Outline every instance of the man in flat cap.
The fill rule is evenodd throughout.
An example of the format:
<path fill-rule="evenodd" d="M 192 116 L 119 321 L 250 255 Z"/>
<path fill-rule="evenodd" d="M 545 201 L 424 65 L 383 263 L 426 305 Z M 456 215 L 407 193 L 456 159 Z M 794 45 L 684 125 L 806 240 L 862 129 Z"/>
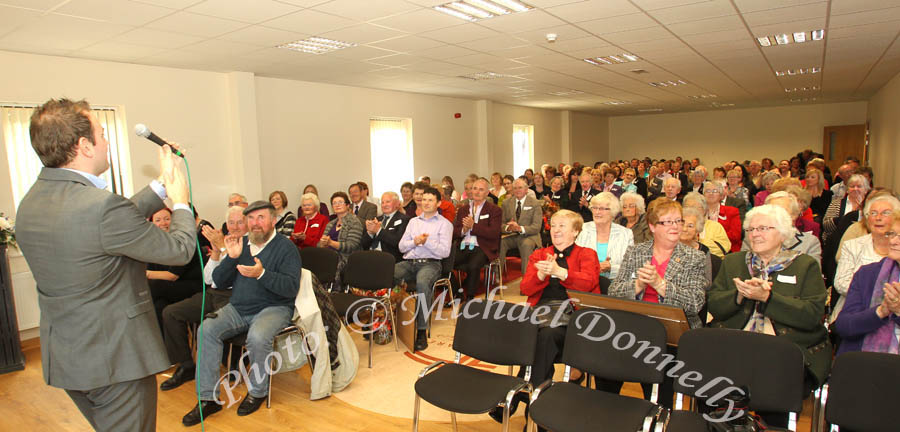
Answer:
<path fill-rule="evenodd" d="M 290 323 L 294 310 L 295 299 L 299 289 L 301 262 L 297 247 L 286 237 L 277 235 L 275 228 L 275 208 L 267 201 L 254 201 L 244 211 L 249 229 L 249 236 L 230 235 L 224 239 L 227 254 L 212 273 L 216 286 L 233 286 L 229 304 L 215 312 L 215 316 L 205 319 L 202 325 L 201 358 L 198 365 L 198 377 L 199 403 L 183 419 L 183 424 L 188 427 L 199 423 L 201 410 L 204 418 L 222 409 L 218 398 L 219 366 L 223 349 L 223 341 L 247 331 L 247 345 L 251 367 L 247 374 L 249 391 L 236 412 L 241 417 L 257 410 L 266 398 L 268 390 L 267 357 L 272 351 L 274 336 Z"/>

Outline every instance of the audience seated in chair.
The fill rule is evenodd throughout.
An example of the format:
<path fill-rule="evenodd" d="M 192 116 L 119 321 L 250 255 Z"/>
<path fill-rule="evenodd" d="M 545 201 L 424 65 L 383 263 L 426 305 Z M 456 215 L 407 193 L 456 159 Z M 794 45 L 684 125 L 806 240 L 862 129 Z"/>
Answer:
<path fill-rule="evenodd" d="M 462 270 L 467 274 L 462 284 L 462 288 L 467 299 L 474 297 L 480 277 L 480 269 L 498 257 L 502 220 L 502 210 L 487 199 L 488 189 L 488 181 L 482 178 L 473 183 L 472 196 L 469 204 L 459 209 L 453 225 L 454 229 L 453 233 L 454 241 L 459 241 L 460 250 L 456 252 L 454 268 Z"/>
<path fill-rule="evenodd" d="M 403 256 L 399 248 L 399 243 L 407 227 L 410 217 L 400 212 L 400 203 L 399 198 L 395 192 L 385 192 L 381 198 L 381 204 L 382 216 L 365 221 L 365 230 L 360 241 L 360 249 L 365 250 L 379 250 L 389 253 L 394 256 L 396 261 L 402 260 Z"/>
<path fill-rule="evenodd" d="M 348 194 L 350 201 L 348 204 L 350 213 L 356 215 L 361 225 L 367 220 L 374 219 L 377 215 L 377 206 L 366 200 L 366 197 L 359 182 L 349 185 Z"/>
<path fill-rule="evenodd" d="M 275 207 L 276 217 L 276 232 L 286 237 L 291 238 L 297 218 L 291 211 L 287 209 L 288 201 L 286 194 L 283 191 L 277 190 L 269 194 L 269 202 Z"/>
<path fill-rule="evenodd" d="M 164 308 L 169 305 L 179 302 L 188 298 L 202 290 L 201 253 L 194 253 L 190 262 L 182 266 L 171 266 L 156 264 L 148 264 L 146 273 L 151 297 L 160 327 L 162 327 L 162 316 Z M 150 221 L 163 231 L 168 232 L 170 227 L 172 212 L 169 208 L 164 208 L 153 214 Z"/>
<path fill-rule="evenodd" d="M 613 222 L 620 210 L 620 200 L 610 192 L 602 192 L 591 199 L 590 206 L 593 216 L 593 220 L 584 224 L 576 240 L 577 245 L 594 251 L 598 257 L 600 268 L 600 275 L 611 280 L 616 278 L 624 256 L 629 247 L 634 245 L 633 234 L 631 230 Z"/>
<path fill-rule="evenodd" d="M 329 221 L 317 246 L 329 248 L 338 252 L 340 257 L 334 282 L 337 289 L 342 289 L 342 271 L 350 255 L 360 249 L 360 243 L 364 228 L 358 216 L 354 216 L 351 210 L 349 197 L 342 192 L 335 192 L 331 198 L 333 212 L 336 216 L 334 220 Z M 374 212 L 370 212 L 374 216 Z"/>
<path fill-rule="evenodd" d="M 527 195 L 528 188 L 524 179 L 515 179 L 511 187 L 511 196 L 505 200 L 502 207 L 503 235 L 500 244 L 500 254 L 501 264 L 505 266 L 507 251 L 511 249 L 517 249 L 521 258 L 521 270 L 523 275 L 527 266 L 528 258 L 535 249 L 540 248 L 541 244 L 540 234 L 543 218 L 543 214 L 540 201 Z"/>
<path fill-rule="evenodd" d="M 291 239 L 299 249 L 317 246 L 322 236 L 329 221 L 327 216 L 321 213 L 319 210 L 321 206 L 317 195 L 313 193 L 306 193 L 301 197 L 300 216 L 296 221 L 291 235 Z"/>

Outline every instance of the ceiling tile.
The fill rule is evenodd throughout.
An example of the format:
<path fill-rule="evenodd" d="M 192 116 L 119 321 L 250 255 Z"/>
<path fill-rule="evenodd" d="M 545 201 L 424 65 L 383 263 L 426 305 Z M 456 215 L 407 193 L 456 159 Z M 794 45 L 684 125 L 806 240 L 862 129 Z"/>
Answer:
<path fill-rule="evenodd" d="M 205 0 L 133 0 L 137 2 L 170 8 L 173 9 L 182 9 L 200 3 Z"/>
<path fill-rule="evenodd" d="M 412 33 L 416 33 L 428 31 L 460 25 L 462 21 L 459 19 L 442 13 L 429 8 L 430 9 L 421 9 L 406 13 L 372 21 L 372 23 L 399 30 Z"/>
<path fill-rule="evenodd" d="M 571 53 L 571 52 L 605 47 L 610 45 L 609 43 L 597 37 L 591 36 L 569 40 L 560 40 L 552 44 L 547 44 L 545 48 L 555 51 L 566 53 Z"/>
<path fill-rule="evenodd" d="M 400 52 L 406 52 L 417 51 L 444 45 L 442 42 L 437 41 L 416 36 L 405 36 L 402 37 L 391 39 L 370 44 L 371 45 L 380 48 L 388 49 Z"/>
<path fill-rule="evenodd" d="M 54 11 L 58 13 L 91 18 L 113 23 L 140 26 L 176 11 L 172 9 L 129 1 L 112 2 L 101 0 L 82 0 L 75 2 L 69 2 Z"/>
<path fill-rule="evenodd" d="M 346 0 L 335 0 L 315 7 L 312 9 L 319 11 L 349 18 L 360 21 L 369 21 L 378 19 L 415 10 L 422 7 L 414 5 L 402 0 L 388 0 L 368 1 Z"/>
<path fill-rule="evenodd" d="M 501 16 L 480 21 L 479 23 L 484 26 L 501 32 L 512 33 L 562 25 L 566 23 L 563 21 L 539 9 L 535 9 L 526 12 L 516 13 Z"/>
<path fill-rule="evenodd" d="M 784 23 L 759 26 L 750 26 L 753 33 L 754 37 L 781 34 L 788 34 L 799 31 L 809 31 L 825 28 L 825 17 L 814 18 Z M 826 38 L 828 38 L 828 32 L 826 29 Z"/>
<path fill-rule="evenodd" d="M 256 25 L 250 26 L 228 33 L 222 35 L 218 37 L 220 39 L 262 46 L 273 47 L 289 42 L 304 39 L 311 36 L 307 34 L 291 32 Z"/>
<path fill-rule="evenodd" d="M 251 23 L 258 23 L 298 11 L 301 8 L 272 0 L 255 0 L 251 2 L 243 0 L 207 0 L 197 5 L 187 8 L 188 11 L 211 16 Z"/>
<path fill-rule="evenodd" d="M 203 38 L 192 36 L 144 28 L 139 28 L 113 38 L 114 41 L 161 48 L 176 48 L 199 42 Z"/>
<path fill-rule="evenodd" d="M 403 66 L 409 64 L 416 63 L 418 58 L 407 54 L 400 53 L 366 60 L 367 63 L 388 66 Z"/>
<path fill-rule="evenodd" d="M 163 53 L 166 49 L 114 42 L 101 42 L 82 49 L 72 54 L 79 56 L 83 55 L 86 57 L 116 61 L 131 61 L 140 58 Z"/>
<path fill-rule="evenodd" d="M 241 56 L 250 52 L 256 51 L 262 49 L 257 45 L 253 45 L 223 40 L 214 39 L 210 39 L 198 43 L 186 46 L 180 49 L 187 51 L 219 54 L 223 56 Z"/>
<path fill-rule="evenodd" d="M 603 35 L 603 38 L 614 44 L 621 45 L 636 42 L 642 42 L 668 38 L 672 35 L 665 29 L 661 27 L 654 27 L 643 29 L 627 31 Z"/>
<path fill-rule="evenodd" d="M 448 43 L 454 44 L 498 35 L 499 33 L 495 31 L 477 24 L 470 23 L 436 30 L 418 34 L 420 36 Z"/>
<path fill-rule="evenodd" d="M 502 59 L 502 58 L 495 56 L 486 54 L 478 53 L 480 54 L 475 54 L 448 59 L 449 62 L 460 65 L 468 66 L 479 65 L 481 64 L 495 62 Z"/>
<path fill-rule="evenodd" d="M 106 40 L 111 37 L 128 31 L 134 27 L 118 24 L 97 22 L 51 14 L 28 21 L 20 27 L 5 35 L 0 41 L 3 49 L 9 49 L 19 51 L 29 51 L 35 48 L 38 52 L 47 53 L 44 49 L 56 51 L 75 50 Z"/>
<path fill-rule="evenodd" d="M 550 33 L 556 34 L 557 38 L 554 44 L 558 44 L 565 41 L 569 41 L 589 36 L 591 35 L 580 28 L 573 25 L 565 24 L 567 25 L 556 26 L 514 33 L 515 37 L 526 40 L 532 43 L 539 44 L 549 44 L 546 35 Z"/>
<path fill-rule="evenodd" d="M 268 21 L 263 24 L 264 26 L 278 29 L 316 35 L 330 31 L 351 26 L 358 23 L 350 19 L 323 13 L 312 10 L 304 10 L 298 12 Z"/>
<path fill-rule="evenodd" d="M 631 30 L 646 28 L 658 27 L 658 24 L 651 18 L 643 13 L 636 13 L 634 14 L 624 15 L 610 18 L 606 18 L 583 22 L 579 24 L 579 26 L 596 35 L 603 35 Z"/>
<path fill-rule="evenodd" d="M 741 13 L 745 13 L 761 11 L 775 9 L 792 6 L 796 6 L 814 3 L 824 3 L 828 0 L 733 0 Z M 854 2 L 858 0 L 849 0 Z"/>
<path fill-rule="evenodd" d="M 891 8 L 840 15 L 832 15 L 829 24 L 829 30 L 844 27 L 885 22 L 896 21 L 900 20 L 900 7 Z M 900 23 L 897 23 L 895 27 L 900 28 Z"/>
<path fill-rule="evenodd" d="M 814 18 L 822 18 L 826 16 L 827 10 L 827 3 L 814 3 L 804 5 L 781 8 L 742 14 L 748 25 L 752 27 L 792 22 Z M 804 29 L 808 31 L 812 29 Z"/>
<path fill-rule="evenodd" d="M 669 8 L 702 3 L 710 1 L 708 0 L 631 0 L 639 7 L 648 11 L 659 9 Z"/>
<path fill-rule="evenodd" d="M 36 11 L 4 6 L 0 4 L 0 36 L 9 32 L 20 26 L 28 24 L 31 21 L 40 18 L 41 13 Z"/>
<path fill-rule="evenodd" d="M 370 24 L 362 24 L 321 34 L 321 36 L 328 38 L 352 43 L 365 44 L 388 39 L 395 38 L 406 35 L 406 33 Z"/>
<path fill-rule="evenodd" d="M 359 46 L 338 50 L 326 54 L 324 55 L 337 57 L 349 60 L 357 60 L 359 61 L 378 57 L 382 57 L 398 53 L 396 51 L 388 50 L 366 45 L 361 45 Z"/>
<path fill-rule="evenodd" d="M 507 35 L 496 35 L 488 38 L 465 42 L 460 43 L 457 45 L 470 49 L 484 51 L 495 51 L 521 47 L 531 45 L 529 42 Z"/>
<path fill-rule="evenodd" d="M 214 37 L 228 33 L 247 26 L 246 23 L 187 12 L 177 12 L 173 14 L 165 17 L 146 25 L 145 28 L 178 33 L 202 37 Z"/>
<path fill-rule="evenodd" d="M 667 25 L 667 28 L 677 35 L 681 36 L 723 31 L 743 31 L 747 38 L 751 37 L 747 32 L 744 24 L 737 15 L 732 15 L 715 18 L 671 24 Z"/>
<path fill-rule="evenodd" d="M 900 6 L 900 1 L 896 0 L 832 0 L 831 13 L 836 15 L 881 9 Z"/>
<path fill-rule="evenodd" d="M 703 20 L 720 17 L 733 15 L 737 15 L 737 12 L 730 2 L 726 0 L 715 0 L 704 2 L 650 11 L 649 14 L 659 21 L 664 24 L 672 24 L 681 22 Z"/>
<path fill-rule="evenodd" d="M 424 57 L 441 60 L 448 59 L 470 55 L 477 54 L 477 52 L 472 50 L 453 45 L 444 45 L 436 47 L 412 52 L 411 54 Z"/>
<path fill-rule="evenodd" d="M 627 0 L 589 0 L 583 2 L 573 3 L 555 7 L 548 8 L 547 12 L 553 15 L 570 22 L 574 23 L 642 12 Z"/>

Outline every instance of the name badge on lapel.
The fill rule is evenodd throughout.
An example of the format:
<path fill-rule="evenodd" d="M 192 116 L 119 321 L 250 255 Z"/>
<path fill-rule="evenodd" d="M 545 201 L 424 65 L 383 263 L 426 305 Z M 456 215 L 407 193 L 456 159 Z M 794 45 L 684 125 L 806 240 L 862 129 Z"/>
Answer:
<path fill-rule="evenodd" d="M 315 224 L 310 225 L 310 228 L 315 228 L 320 226 L 321 225 L 317 223 Z"/>
<path fill-rule="evenodd" d="M 401 224 L 402 222 L 402 220 L 398 220 L 396 221 L 395 221 L 393 225 L 396 226 Z"/>
<path fill-rule="evenodd" d="M 486 215 L 481 215 L 479 219 L 486 219 L 490 217 L 490 215 L 488 214 L 484 214 Z"/>
<path fill-rule="evenodd" d="M 526 206 L 522 208 L 522 210 L 527 211 L 532 209 L 532 207 L 530 206 Z"/>
<path fill-rule="evenodd" d="M 797 283 L 796 276 L 794 275 L 784 275 L 780 274 L 775 277 L 778 282 L 790 284 L 795 284 Z"/>

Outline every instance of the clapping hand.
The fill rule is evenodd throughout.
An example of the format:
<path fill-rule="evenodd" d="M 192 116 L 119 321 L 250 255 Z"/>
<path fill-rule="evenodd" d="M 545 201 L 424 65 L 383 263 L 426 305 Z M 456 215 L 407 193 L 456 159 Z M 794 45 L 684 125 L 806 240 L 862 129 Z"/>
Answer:
<path fill-rule="evenodd" d="M 635 271 L 637 278 L 635 284 L 635 289 L 636 293 L 639 293 L 649 286 L 653 287 L 660 297 L 665 297 L 665 289 L 664 280 L 659 275 L 654 266 L 649 261 Z"/>
<path fill-rule="evenodd" d="M 255 265 L 252 266 L 238 265 L 236 267 L 240 274 L 246 277 L 256 279 L 261 275 L 263 271 L 263 267 L 261 262 L 258 258 L 254 257 Z"/>
<path fill-rule="evenodd" d="M 428 233 L 424 233 L 420 235 L 413 238 L 415 246 L 416 245 L 422 245 L 426 242 L 428 237 Z"/>
<path fill-rule="evenodd" d="M 292 238 L 296 240 L 302 241 L 305 240 L 306 236 L 306 233 L 304 232 L 300 232 L 298 233 L 292 233 Z"/>
<path fill-rule="evenodd" d="M 880 317 L 883 318 L 889 315 L 889 314 L 900 315 L 900 283 L 896 282 L 889 283 L 884 283 L 883 290 L 884 297 L 878 311 Z"/>
<path fill-rule="evenodd" d="M 604 261 L 600 262 L 600 267 L 599 265 L 600 273 L 609 273 L 611 269 L 611 261 L 609 257 L 607 257 Z"/>
<path fill-rule="evenodd" d="M 514 220 L 510 220 L 506 225 L 506 230 L 509 232 L 521 233 L 521 226 Z"/>
<path fill-rule="evenodd" d="M 587 207 L 589 206 L 589 202 L 588 202 L 586 197 L 584 195 L 580 198 L 579 203 L 579 205 L 582 207 Z"/>
<path fill-rule="evenodd" d="M 464 217 L 462 220 L 462 224 L 464 231 L 468 231 L 472 229 L 474 225 L 474 221 L 473 217 L 471 215 Z"/>
<path fill-rule="evenodd" d="M 377 234 L 381 226 L 380 222 L 375 218 L 373 218 L 373 219 L 365 221 L 365 224 L 367 232 L 373 235 Z"/>
<path fill-rule="evenodd" d="M 771 294 L 772 283 L 758 278 L 754 278 L 744 281 L 737 278 L 733 278 L 738 292 L 738 303 L 741 303 L 743 298 L 764 302 L 768 300 Z"/>
<path fill-rule="evenodd" d="M 230 258 L 235 259 L 239 258 L 242 252 L 243 246 L 243 237 L 235 235 L 228 235 L 224 240 L 226 250 Z"/>
<path fill-rule="evenodd" d="M 212 244 L 215 249 L 220 249 L 225 247 L 224 236 L 221 230 L 219 230 L 207 225 L 205 225 L 200 229 L 205 238 Z"/>

